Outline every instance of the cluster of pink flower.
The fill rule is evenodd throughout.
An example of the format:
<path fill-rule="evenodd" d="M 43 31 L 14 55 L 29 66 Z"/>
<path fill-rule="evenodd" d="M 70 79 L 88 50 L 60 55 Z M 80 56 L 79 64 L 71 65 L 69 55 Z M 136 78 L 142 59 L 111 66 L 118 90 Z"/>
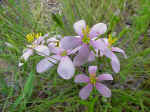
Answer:
<path fill-rule="evenodd" d="M 107 40 L 107 38 L 99 38 L 99 36 L 105 33 L 107 29 L 107 28 L 106 24 L 102 23 L 95 24 L 90 30 L 88 26 L 87 26 L 84 20 L 81 20 L 76 22 L 73 26 L 75 31 L 78 35 L 79 36 L 65 36 L 62 38 L 53 37 L 46 40 L 48 36 L 48 34 L 41 36 L 32 43 L 32 45 L 28 45 L 26 50 L 24 51 L 22 57 L 21 55 L 21 59 L 28 60 L 29 56 L 33 55 L 34 51 L 36 51 L 38 55 L 44 56 L 45 58 L 43 59 L 37 64 L 36 69 L 37 72 L 40 73 L 46 72 L 48 70 L 56 64 L 59 63 L 58 65 L 57 72 L 60 76 L 62 78 L 67 80 L 72 78 L 75 73 L 75 67 L 80 66 L 88 62 L 94 61 L 96 57 L 101 58 L 99 57 L 105 56 L 111 60 L 111 65 L 114 72 L 118 73 L 120 70 L 120 63 L 117 57 L 114 53 L 114 52 L 118 52 L 122 53 L 125 58 L 127 58 L 125 52 L 121 49 L 117 47 L 112 47 L 112 43 L 113 44 L 115 40 L 113 40 L 110 36 Z M 102 74 L 97 77 L 96 78 L 96 74 L 97 66 L 89 66 L 89 78 L 88 76 L 84 74 L 80 74 L 75 76 L 75 82 L 78 83 L 88 83 L 88 85 L 83 88 L 80 92 L 79 95 L 82 99 L 86 99 L 89 96 L 92 89 L 94 86 L 103 96 L 107 97 L 111 97 L 111 91 L 104 85 L 98 82 L 98 81 L 107 80 L 113 80 L 112 76 L 109 74 Z M 74 59 L 73 60 L 68 56 L 73 55 Z M 19 67 L 23 65 L 23 63 L 19 63 Z"/>

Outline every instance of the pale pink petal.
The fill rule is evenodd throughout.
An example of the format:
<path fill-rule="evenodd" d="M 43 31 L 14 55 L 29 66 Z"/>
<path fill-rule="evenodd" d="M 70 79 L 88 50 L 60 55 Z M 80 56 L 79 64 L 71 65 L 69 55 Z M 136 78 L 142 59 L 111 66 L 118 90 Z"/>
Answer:
<path fill-rule="evenodd" d="M 45 58 L 40 61 L 36 66 L 36 70 L 38 73 L 42 73 L 47 71 L 48 70 L 55 64 L 59 61 L 55 59 L 54 58 L 56 56 L 52 56 L 54 57 L 52 58 L 48 57 Z"/>
<path fill-rule="evenodd" d="M 50 52 L 49 48 L 47 46 L 43 45 L 40 45 L 34 48 L 37 52 L 39 54 L 37 55 L 45 56 L 49 56 Z"/>
<path fill-rule="evenodd" d="M 47 42 L 48 46 L 51 52 L 51 49 L 53 49 L 53 47 L 58 47 L 58 44 L 61 42 L 55 38 L 57 37 L 55 36 L 50 38 L 47 40 Z"/>
<path fill-rule="evenodd" d="M 117 57 L 106 45 L 103 40 L 104 39 L 99 39 L 95 41 L 92 41 L 91 43 L 93 46 L 94 47 L 97 49 L 99 49 L 101 54 L 106 56 L 107 57 L 111 59 L 111 64 L 113 69 L 117 74 L 120 70 L 120 62 Z"/>
<path fill-rule="evenodd" d="M 41 43 L 41 45 L 44 45 L 46 41 L 44 39 Z"/>
<path fill-rule="evenodd" d="M 102 38 L 104 42 L 106 45 L 107 46 L 109 46 L 108 38 Z"/>
<path fill-rule="evenodd" d="M 122 55 L 125 57 L 123 58 L 127 58 L 127 56 L 124 51 L 123 49 L 116 47 L 112 47 L 112 51 L 114 52 L 118 52 L 123 54 Z"/>
<path fill-rule="evenodd" d="M 66 57 L 62 57 L 60 63 L 59 63 L 57 71 L 61 78 L 62 77 L 64 79 L 68 79 L 72 78 L 75 72 L 75 68 L 72 61 L 71 60 L 68 56 L 64 56 Z"/>
<path fill-rule="evenodd" d="M 91 90 L 92 92 L 93 86 L 93 85 L 89 83 L 89 84 L 81 89 L 79 95 L 81 98 L 82 100 L 83 98 L 83 100 L 88 98 L 90 94 Z"/>
<path fill-rule="evenodd" d="M 82 66 L 80 65 L 84 64 L 88 61 L 89 53 L 90 55 L 89 49 L 87 45 L 82 45 L 77 56 L 76 55 L 73 61 L 74 65 L 77 66 Z"/>
<path fill-rule="evenodd" d="M 88 83 L 90 81 L 89 77 L 84 74 L 80 74 L 76 76 L 75 79 L 75 83 Z"/>
<path fill-rule="evenodd" d="M 21 55 L 21 59 L 24 59 L 26 62 L 30 56 L 33 55 L 33 50 L 28 48 L 26 49 L 25 49 L 22 56 Z"/>
<path fill-rule="evenodd" d="M 49 51 L 55 54 L 58 54 L 64 50 L 63 48 L 59 47 L 56 46 L 55 43 L 49 43 L 48 45 Z"/>
<path fill-rule="evenodd" d="M 96 37 L 100 35 L 105 33 L 107 31 L 107 27 L 106 24 L 102 23 L 97 23 L 99 24 L 96 24 L 92 27 L 89 35 L 91 38 Z"/>
<path fill-rule="evenodd" d="M 64 50 L 63 48 L 59 47 L 54 47 L 50 46 L 52 47 L 49 46 L 49 48 L 52 53 L 60 55 Z"/>
<path fill-rule="evenodd" d="M 76 22 L 76 24 L 75 22 L 73 26 L 75 31 L 78 35 L 82 37 L 83 35 L 82 31 L 84 31 L 82 30 L 86 28 L 86 22 L 84 20 L 80 20 Z"/>
<path fill-rule="evenodd" d="M 103 57 L 104 55 L 103 51 L 100 50 L 100 57 Z"/>
<path fill-rule="evenodd" d="M 50 43 L 49 42 L 48 47 L 50 50 L 50 52 L 53 47 L 57 47 L 57 44 L 55 43 Z"/>
<path fill-rule="evenodd" d="M 107 85 L 106 87 L 105 85 L 100 83 L 96 83 L 96 88 L 99 92 L 100 94 L 101 92 L 102 96 L 106 97 L 110 97 L 111 95 L 111 91 L 108 87 L 107 89 Z"/>
<path fill-rule="evenodd" d="M 91 62 L 95 60 L 95 55 L 93 51 L 91 51 L 89 55 L 88 61 Z"/>
<path fill-rule="evenodd" d="M 79 38 L 75 36 L 65 36 L 65 37 L 61 39 L 60 43 L 61 47 L 67 50 L 69 49 L 73 49 L 79 46 L 80 44 L 81 46 L 81 43 L 80 38 Z"/>
<path fill-rule="evenodd" d="M 59 41 L 60 38 L 61 40 L 62 36 L 60 35 L 54 35 L 54 36 L 49 38 L 48 40 L 47 38 L 47 44 L 51 43 L 55 43 Z"/>
<path fill-rule="evenodd" d="M 102 74 L 97 77 L 98 79 L 98 81 L 105 80 L 113 80 L 113 79 L 112 75 L 108 74 Z"/>
<path fill-rule="evenodd" d="M 120 71 L 120 62 L 117 57 L 110 49 L 106 48 L 104 49 L 106 50 L 101 50 L 101 54 L 102 54 L 111 59 L 111 63 L 113 71 L 117 73 Z"/>
<path fill-rule="evenodd" d="M 113 57 L 116 58 L 115 54 L 107 47 L 103 40 L 104 39 L 99 39 L 95 41 L 93 41 L 90 43 L 94 46 L 92 47 L 96 47 L 95 48 L 100 50 L 101 55 L 104 55 L 109 58 L 112 59 Z"/>
<path fill-rule="evenodd" d="M 89 66 L 88 70 L 90 74 L 95 74 L 97 70 L 97 66 Z"/>
<path fill-rule="evenodd" d="M 118 56 L 113 55 L 111 59 L 111 64 L 114 71 L 114 72 L 118 73 L 120 70 L 120 62 L 117 57 Z"/>
<path fill-rule="evenodd" d="M 105 49 L 108 49 L 106 45 L 103 40 L 104 39 L 100 39 L 96 40 L 91 40 L 90 44 L 96 49 L 98 49 L 104 52 L 105 52 Z"/>
<path fill-rule="evenodd" d="M 58 40 L 54 37 L 50 37 L 52 38 L 47 39 L 47 44 L 51 43 L 55 43 L 60 41 Z"/>

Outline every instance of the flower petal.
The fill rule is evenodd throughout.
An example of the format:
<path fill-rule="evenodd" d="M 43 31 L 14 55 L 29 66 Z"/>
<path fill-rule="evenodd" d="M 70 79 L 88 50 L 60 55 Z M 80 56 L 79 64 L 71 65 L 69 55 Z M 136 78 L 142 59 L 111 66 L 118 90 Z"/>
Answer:
<path fill-rule="evenodd" d="M 89 84 L 81 89 L 79 95 L 81 98 L 82 99 L 87 99 L 90 94 L 91 90 L 92 92 L 93 86 L 93 85 L 89 83 Z"/>
<path fill-rule="evenodd" d="M 93 41 L 91 43 L 93 46 L 94 47 L 97 49 L 100 49 L 100 53 L 103 55 L 104 55 L 109 58 L 111 59 L 111 64 L 114 71 L 114 72 L 118 73 L 120 70 L 120 62 L 117 57 L 106 45 L 105 43 L 104 45 L 104 41 L 101 39 L 97 39 L 99 40 Z"/>
<path fill-rule="evenodd" d="M 88 61 L 91 62 L 95 60 L 95 55 L 93 51 L 91 51 L 89 55 Z"/>
<path fill-rule="evenodd" d="M 58 40 L 62 38 L 62 36 L 60 35 L 54 35 L 54 36 L 49 38 L 48 40 L 47 38 L 47 42 L 48 44 L 51 43 L 55 43 L 60 41 Z"/>
<path fill-rule="evenodd" d="M 71 76 L 73 76 L 75 72 L 75 68 L 71 60 L 68 56 L 64 56 L 66 57 L 62 57 L 62 58 L 58 66 L 58 67 L 57 71 L 61 78 L 62 77 L 64 79 L 69 79 L 73 77 Z"/>
<path fill-rule="evenodd" d="M 57 47 L 49 46 L 49 49 L 52 53 L 60 55 L 64 50 L 63 48 L 59 47 Z"/>
<path fill-rule="evenodd" d="M 100 51 L 100 53 L 101 53 L 107 57 L 111 59 L 113 59 L 111 58 L 116 56 L 114 56 L 115 54 L 105 45 L 107 44 L 105 44 L 103 39 L 99 39 L 95 41 L 91 41 L 91 45 L 97 49 L 101 50 Z"/>
<path fill-rule="evenodd" d="M 100 57 L 103 57 L 104 55 L 103 51 L 100 51 Z"/>
<path fill-rule="evenodd" d="M 48 47 L 44 45 L 40 45 L 34 48 L 37 52 L 39 55 L 44 56 L 49 56 L 50 52 L 50 51 Z"/>
<path fill-rule="evenodd" d="M 102 74 L 97 77 L 98 79 L 98 81 L 105 80 L 113 80 L 113 79 L 112 75 L 108 74 Z"/>
<path fill-rule="evenodd" d="M 75 66 L 81 66 L 81 65 L 86 63 L 88 60 L 89 55 L 90 53 L 87 45 L 82 45 L 77 56 L 74 58 L 73 62 Z"/>
<path fill-rule="evenodd" d="M 22 56 L 21 55 L 21 59 L 24 59 L 26 62 L 30 56 L 33 55 L 33 50 L 28 48 L 26 49 L 25 49 Z"/>
<path fill-rule="evenodd" d="M 127 56 L 124 51 L 123 49 L 116 47 L 112 47 L 112 51 L 114 52 L 118 52 L 123 54 L 122 55 L 125 57 L 123 58 L 127 58 Z"/>
<path fill-rule="evenodd" d="M 108 38 L 102 38 L 104 42 L 106 45 L 107 46 L 109 46 Z"/>
<path fill-rule="evenodd" d="M 88 70 L 90 74 L 95 74 L 97 70 L 97 66 L 89 66 Z"/>
<path fill-rule="evenodd" d="M 100 93 L 105 97 L 110 97 L 111 95 L 111 90 L 108 88 L 106 88 L 108 87 L 100 83 L 96 83 L 96 88 L 99 92 Z"/>
<path fill-rule="evenodd" d="M 53 55 L 53 58 L 47 57 L 43 59 L 38 63 L 36 67 L 36 71 L 39 73 L 41 73 L 45 72 L 49 69 L 55 64 L 59 61 L 57 60 L 55 60 Z"/>
<path fill-rule="evenodd" d="M 75 79 L 75 83 L 86 83 L 84 82 L 88 83 L 90 81 L 89 77 L 84 74 L 80 74 L 76 76 Z"/>
<path fill-rule="evenodd" d="M 58 42 L 60 41 L 55 38 L 57 37 L 52 37 L 48 39 L 47 40 L 47 44 L 51 44 L 50 43 L 55 45 L 57 41 Z"/>
<path fill-rule="evenodd" d="M 76 24 L 75 22 L 73 26 L 75 31 L 78 35 L 82 37 L 83 35 L 82 31 L 84 31 L 82 30 L 86 28 L 86 22 L 84 20 L 80 20 L 76 22 Z"/>
<path fill-rule="evenodd" d="M 113 55 L 111 59 L 112 59 L 111 62 L 112 68 L 114 71 L 114 72 L 118 73 L 120 70 L 120 62 L 117 57 L 118 56 Z"/>
<path fill-rule="evenodd" d="M 90 44 L 96 49 L 98 49 L 104 52 L 106 48 L 107 49 L 108 49 L 106 45 L 103 40 L 104 39 L 100 39 L 96 40 L 91 40 Z"/>
<path fill-rule="evenodd" d="M 99 24 L 96 24 L 92 27 L 89 35 L 91 38 L 96 37 L 100 35 L 105 33 L 107 29 L 107 28 L 106 24 L 102 23 L 97 23 Z"/>
<path fill-rule="evenodd" d="M 67 50 L 69 49 L 73 49 L 77 47 L 81 44 L 80 38 L 79 38 L 75 36 L 66 36 L 62 39 L 61 39 L 60 43 L 61 47 Z"/>

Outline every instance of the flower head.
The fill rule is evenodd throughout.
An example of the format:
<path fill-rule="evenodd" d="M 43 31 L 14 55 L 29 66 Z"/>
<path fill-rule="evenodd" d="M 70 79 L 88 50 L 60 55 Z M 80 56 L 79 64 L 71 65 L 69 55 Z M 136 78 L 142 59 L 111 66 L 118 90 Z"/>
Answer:
<path fill-rule="evenodd" d="M 26 38 L 29 43 L 33 42 L 36 38 L 37 39 L 42 36 L 42 33 L 30 33 L 26 35 Z"/>
<path fill-rule="evenodd" d="M 54 42 L 53 44 L 52 42 L 49 46 L 53 55 L 49 57 L 47 57 L 41 60 L 37 65 L 36 69 L 38 73 L 42 73 L 48 70 L 49 69 L 55 64 L 59 62 L 58 66 L 57 71 L 60 77 L 62 77 L 64 79 L 69 79 L 73 77 L 75 70 L 75 69 L 74 65 L 72 61 L 69 57 L 69 55 L 73 54 L 75 51 L 67 49 L 67 50 L 61 47 L 61 44 L 59 47 L 55 46 Z"/>
<path fill-rule="evenodd" d="M 71 49 L 75 48 L 79 46 L 81 46 L 79 50 L 78 55 L 74 58 L 73 62 L 75 66 L 81 66 L 81 65 L 86 63 L 87 62 L 91 52 L 90 51 L 90 46 L 95 47 L 95 44 L 97 44 L 94 39 L 100 35 L 105 33 L 107 29 L 107 28 L 106 24 L 102 23 L 95 24 L 91 29 L 87 26 L 84 20 L 80 20 L 80 21 L 75 22 L 73 26 L 75 31 L 78 35 L 79 36 L 65 36 L 60 42 L 63 48 L 67 49 Z M 107 50 L 107 48 L 104 43 L 102 40 L 100 43 L 97 43 L 101 45 L 97 47 L 101 50 L 104 50 L 106 48 Z"/>
<path fill-rule="evenodd" d="M 117 52 L 121 53 L 124 57 L 125 58 L 127 58 L 127 55 L 126 55 L 124 50 L 118 47 L 113 47 L 112 44 L 116 42 L 118 39 L 116 38 L 113 39 L 111 35 L 109 35 L 108 38 L 103 38 L 104 41 L 108 48 L 113 52 Z"/>
<path fill-rule="evenodd" d="M 97 66 L 89 66 L 89 76 L 91 77 L 89 77 L 84 74 L 80 74 L 75 77 L 75 82 L 78 83 L 88 83 L 87 86 L 83 87 L 80 91 L 79 95 L 81 98 L 82 99 L 87 99 L 90 94 L 91 90 L 92 92 L 93 87 L 97 87 L 96 88 L 99 92 L 100 94 L 101 92 L 102 96 L 106 97 L 110 97 L 111 95 L 111 90 L 104 85 L 105 84 L 100 83 L 100 81 L 107 80 L 113 80 L 113 77 L 109 74 L 102 74 L 97 76 L 99 77 L 96 77 L 96 74 Z"/>
<path fill-rule="evenodd" d="M 46 45 L 44 45 L 44 40 L 47 36 L 48 38 L 48 34 L 46 34 L 43 36 L 41 36 L 36 39 L 35 38 L 35 34 L 29 34 L 27 35 L 28 41 L 32 42 L 31 41 L 33 42 L 29 45 L 27 45 L 27 47 L 24 51 L 23 49 L 23 53 L 21 57 L 21 61 L 23 59 L 25 61 L 27 61 L 29 57 L 33 55 L 34 53 L 34 51 L 36 51 L 38 55 L 44 56 L 48 56 L 50 53 L 50 51 Z M 24 63 L 19 63 L 19 66 L 22 66 L 23 64 Z M 38 34 L 36 35 L 41 35 L 39 34 Z"/>

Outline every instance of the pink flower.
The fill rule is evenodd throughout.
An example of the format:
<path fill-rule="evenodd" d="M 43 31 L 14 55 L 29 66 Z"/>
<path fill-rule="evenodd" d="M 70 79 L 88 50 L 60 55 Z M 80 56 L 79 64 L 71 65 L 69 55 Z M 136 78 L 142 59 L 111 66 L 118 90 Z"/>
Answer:
<path fill-rule="evenodd" d="M 41 36 L 37 39 L 30 45 L 27 45 L 28 49 L 27 47 L 23 52 L 23 56 L 22 54 L 21 59 L 24 59 L 24 61 L 27 61 L 29 57 L 33 55 L 35 50 L 36 52 L 36 53 L 42 56 L 49 55 L 50 53 L 49 49 L 47 49 L 49 48 L 42 43 L 44 43 L 44 39 L 49 36 L 48 35 L 48 34 L 43 35 L 45 36 Z M 25 64 L 20 62 L 18 66 L 19 66 L 19 67 L 23 65 L 23 64 Z"/>
<path fill-rule="evenodd" d="M 81 98 L 82 99 L 87 99 L 90 94 L 91 90 L 92 92 L 93 87 L 97 87 L 96 88 L 101 95 L 102 93 L 102 96 L 106 97 L 110 97 L 111 95 L 111 90 L 104 85 L 105 84 L 100 83 L 100 81 L 107 80 L 113 80 L 113 77 L 109 74 L 102 74 L 97 77 L 96 78 L 96 74 L 97 66 L 89 66 L 89 71 L 90 77 L 89 77 L 84 74 L 80 74 L 75 77 L 75 82 L 78 83 L 88 83 L 86 86 L 81 89 L 79 95 Z"/>
<path fill-rule="evenodd" d="M 94 44 L 93 45 L 95 49 L 96 53 L 95 55 L 92 50 L 92 52 L 91 52 L 89 57 L 88 60 L 89 61 L 94 61 L 95 60 L 95 56 L 98 57 L 98 51 L 100 51 L 100 56 L 103 57 L 101 56 L 105 56 L 110 59 L 111 59 L 111 65 L 114 72 L 117 73 L 120 71 L 120 62 L 116 55 L 112 52 L 112 48 L 111 50 L 105 42 L 103 38 L 102 38 L 100 39 L 99 39 L 95 41 L 93 41 Z M 105 45 L 104 46 L 108 48 L 102 49 L 98 49 L 101 48 L 101 44 L 102 46 L 101 42 L 102 44 L 102 40 Z"/>
<path fill-rule="evenodd" d="M 74 65 L 72 61 L 68 56 L 69 55 L 75 52 L 72 50 L 73 51 L 69 50 L 66 50 L 60 47 L 53 47 L 53 50 L 51 52 L 55 54 L 49 57 L 47 57 L 43 59 L 37 64 L 36 69 L 38 73 L 41 73 L 47 71 L 49 69 L 55 64 L 59 62 L 58 66 L 57 71 L 61 78 L 62 77 L 64 79 L 69 79 L 73 77 L 75 70 L 75 69 Z"/>
<path fill-rule="evenodd" d="M 104 41 L 108 48 L 113 52 L 117 52 L 121 53 L 124 57 L 125 58 L 127 58 L 127 55 L 126 55 L 124 50 L 120 48 L 116 47 L 113 47 L 112 45 L 116 40 L 116 38 L 114 39 L 113 40 L 110 34 L 108 40 L 107 38 L 103 38 Z"/>
<path fill-rule="evenodd" d="M 73 62 L 75 66 L 80 66 L 88 61 L 88 59 L 91 54 L 90 50 L 89 49 L 90 46 L 93 46 L 95 49 L 95 46 L 96 44 L 101 44 L 98 46 L 96 46 L 98 49 L 108 52 L 109 52 L 107 47 L 103 41 L 99 41 L 99 43 L 98 43 L 95 41 L 95 37 L 99 36 L 100 35 L 105 33 L 107 29 L 107 28 L 106 24 L 102 23 L 95 24 L 91 29 L 89 29 L 84 20 L 79 20 L 81 21 L 77 21 L 74 25 L 73 24 L 75 32 L 80 36 L 65 36 L 60 42 L 63 48 L 67 49 L 71 49 L 75 48 L 79 46 L 81 46 L 79 50 L 78 55 L 74 58 Z"/>
<path fill-rule="evenodd" d="M 106 55 L 105 56 L 111 59 L 111 64 L 114 71 L 114 72 L 118 73 L 120 70 L 120 63 L 117 57 L 114 53 L 115 52 L 119 52 L 123 54 L 124 58 L 127 58 L 127 56 L 124 51 L 124 50 L 121 49 L 117 47 L 113 47 L 112 45 L 116 40 L 117 39 L 112 39 L 112 38 L 109 34 L 109 38 L 107 39 L 108 38 L 103 38 L 100 40 L 99 39 L 95 41 L 97 41 L 97 44 L 95 44 L 95 48 L 97 48 L 100 44 L 100 42 L 98 41 L 104 41 L 105 44 L 109 50 L 106 50 L 110 52 L 108 52 L 101 50 L 100 51 L 100 56 Z M 95 54 L 91 55 L 90 55 L 89 59 L 92 60 L 90 59 L 94 60 Z M 97 49 L 96 51 L 98 51 Z"/>

